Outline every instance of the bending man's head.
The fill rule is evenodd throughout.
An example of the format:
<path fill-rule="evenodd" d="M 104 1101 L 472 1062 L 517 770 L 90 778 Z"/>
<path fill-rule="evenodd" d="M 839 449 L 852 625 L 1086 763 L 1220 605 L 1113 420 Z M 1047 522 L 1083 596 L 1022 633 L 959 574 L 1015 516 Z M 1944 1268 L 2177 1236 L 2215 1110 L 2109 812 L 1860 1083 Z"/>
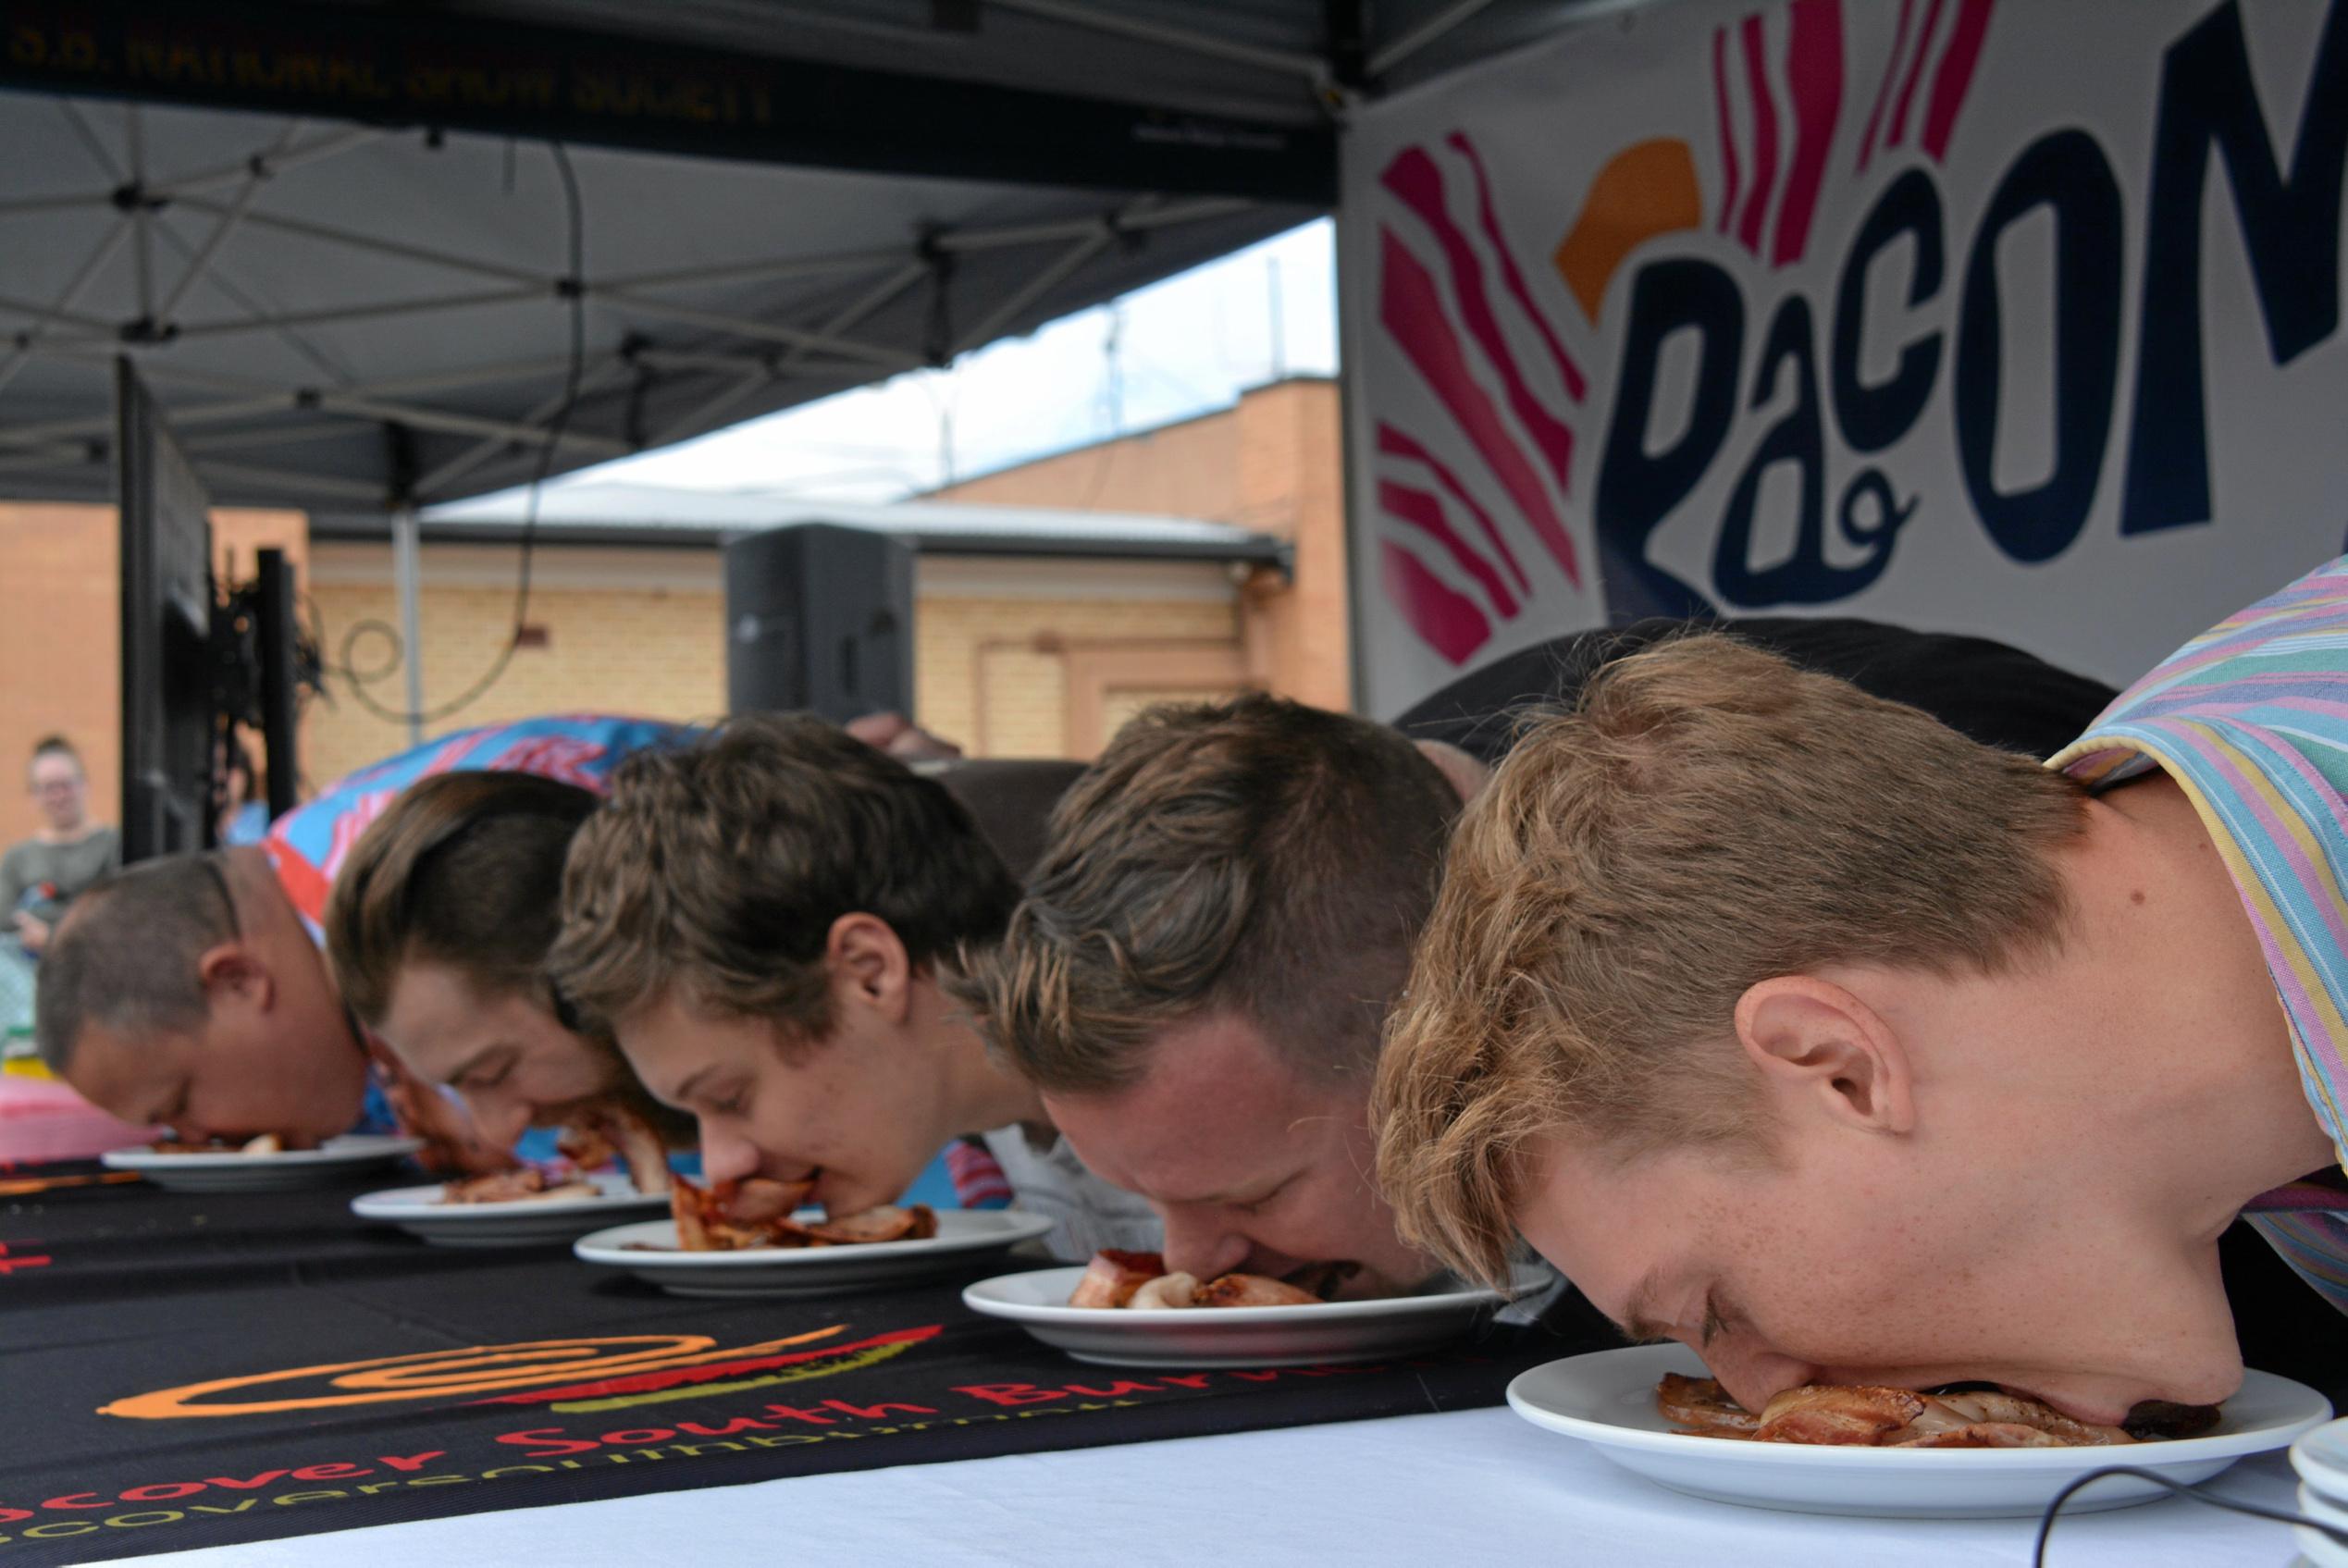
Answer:
<path fill-rule="evenodd" d="M 1467 1273 L 1495 1276 L 1520 1231 L 1634 1336 L 1683 1339 L 1749 1404 L 1803 1380 L 1928 1383 L 1989 1377 L 2107 1420 L 2140 1397 L 2210 1400 L 2227 1391 L 2230 1331 L 2201 1364 L 2154 1330 L 2194 1289 L 2189 1271 L 2152 1279 L 2152 1247 L 2110 1247 L 2130 1223 L 2130 1199 L 2096 1185 L 2096 1114 L 2122 1087 L 2091 1068 L 2147 1022 L 2091 968 L 2101 932 L 2082 923 L 2093 806 L 2073 782 L 1730 638 L 1694 636 L 1605 668 L 1568 711 L 1527 735 L 1465 815 L 1378 1074 L 1379 1176 L 1408 1233 Z"/>
<path fill-rule="evenodd" d="M 958 1075 L 982 1055 L 965 1025 L 960 1053 L 943 1048 L 938 982 L 964 946 L 991 944 L 1015 903 L 1018 888 L 965 810 L 935 782 L 810 716 L 761 714 L 734 718 L 693 745 L 630 757 L 613 774 L 606 805 L 578 831 L 563 878 L 562 933 L 549 965 L 555 982 L 588 1020 L 607 1025 L 655 1095 L 698 1117 L 705 1166 L 713 1179 L 758 1174 L 789 1180 L 820 1172 L 814 1199 L 843 1212 L 896 1198 L 961 1126 Z"/>
<path fill-rule="evenodd" d="M 559 931 L 562 875 L 572 838 L 598 804 L 592 792 L 557 780 L 514 772 L 461 772 L 432 776 L 410 787 L 363 833 L 340 869 L 323 924 L 334 972 L 353 1015 L 383 1039 L 421 1079 L 452 1086 L 463 1096 L 485 1142 L 505 1148 L 530 1125 L 559 1125 L 591 1101 L 615 1098 L 680 1142 L 691 1130 L 647 1096 L 607 1036 L 579 1027 L 548 979 L 545 961 Z"/>
<path fill-rule="evenodd" d="M 997 1048 L 1043 1092 L 1056 1121 L 1095 1172 L 1150 1199 L 1165 1217 L 1169 1265 L 1204 1276 L 1246 1266 L 1277 1273 L 1296 1263 L 1349 1259 L 1365 1265 L 1367 1285 L 1412 1283 L 1432 1266 L 1395 1240 L 1390 1217 L 1369 1185 L 1366 1097 L 1383 1019 L 1403 980 L 1411 944 L 1432 899 L 1443 839 L 1460 796 L 1418 748 L 1388 727 L 1264 696 L 1154 709 L 1127 725 L 1056 810 L 1050 844 L 1003 941 L 962 990 L 983 1012 Z"/>
<path fill-rule="evenodd" d="M 102 877 L 76 899 L 47 946 L 36 994 L 36 1041 L 47 1066 L 93 1103 L 132 1124 L 167 1124 L 187 1138 L 277 1132 L 313 1142 L 345 1131 L 361 1114 L 366 1068 L 318 957 L 258 850 L 177 855 L 142 862 Z"/>

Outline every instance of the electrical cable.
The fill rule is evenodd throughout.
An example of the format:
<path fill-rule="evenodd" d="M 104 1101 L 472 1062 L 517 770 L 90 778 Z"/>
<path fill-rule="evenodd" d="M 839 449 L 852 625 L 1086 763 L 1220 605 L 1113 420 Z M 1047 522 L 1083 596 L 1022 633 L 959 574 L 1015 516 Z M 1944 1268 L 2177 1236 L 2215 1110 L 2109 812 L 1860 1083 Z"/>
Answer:
<path fill-rule="evenodd" d="M 2344 1545 L 2348 1545 L 2348 1529 L 2319 1522 L 2293 1512 L 2212 1495 L 2156 1472 L 2135 1466 L 2119 1465 L 2094 1470 L 2075 1479 L 2056 1495 L 2041 1516 L 2033 1559 L 2033 1568 L 2045 1568 L 2049 1539 L 2055 1522 L 2064 1505 L 2076 1494 L 2103 1478 L 2124 1475 L 2153 1483 L 2181 1498 L 2218 1509 L 2316 1530 Z"/>
<path fill-rule="evenodd" d="M 566 148 L 558 142 L 549 142 L 566 202 L 569 266 L 562 288 L 569 307 L 569 353 L 562 400 L 550 426 L 529 484 L 522 532 L 513 633 L 483 674 L 458 696 L 438 705 L 413 712 L 378 701 L 366 687 L 400 671 L 409 653 L 398 630 L 379 618 L 362 619 L 345 629 L 336 670 L 360 705 L 379 719 L 401 724 L 437 724 L 471 706 L 496 685 L 507 669 L 526 628 L 535 541 L 543 488 L 579 397 L 585 364 L 585 259 L 583 201 Z M 363 636 L 383 636 L 390 645 L 386 660 L 364 674 L 353 665 L 352 651 Z"/>

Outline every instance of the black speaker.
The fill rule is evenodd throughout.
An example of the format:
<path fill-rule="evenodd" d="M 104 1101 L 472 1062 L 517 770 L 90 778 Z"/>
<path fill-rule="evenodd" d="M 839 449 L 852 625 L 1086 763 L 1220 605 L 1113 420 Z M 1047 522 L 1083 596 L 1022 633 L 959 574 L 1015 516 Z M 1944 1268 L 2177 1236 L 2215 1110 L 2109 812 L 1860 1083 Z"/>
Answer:
<path fill-rule="evenodd" d="M 885 710 L 909 714 L 912 708 L 912 549 L 891 535 L 818 523 L 785 526 L 733 540 L 724 549 L 729 710 L 809 710 L 838 722 Z"/>

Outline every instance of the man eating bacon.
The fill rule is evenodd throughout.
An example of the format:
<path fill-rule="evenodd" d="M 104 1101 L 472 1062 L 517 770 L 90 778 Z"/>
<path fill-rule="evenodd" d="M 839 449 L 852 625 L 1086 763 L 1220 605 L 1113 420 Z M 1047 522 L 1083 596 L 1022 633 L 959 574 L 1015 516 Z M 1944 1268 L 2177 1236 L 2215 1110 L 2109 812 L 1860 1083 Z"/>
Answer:
<path fill-rule="evenodd" d="M 1518 747 L 1464 820 L 1378 1076 L 1379 1176 L 1406 1233 L 1472 1274 L 1496 1274 L 1519 1232 L 1636 1338 L 1674 1338 L 1696 1349 L 1745 1411 L 1808 1384 L 1933 1387 L 1983 1379 L 2097 1426 L 2119 1425 L 2144 1401 L 2212 1405 L 2236 1389 L 2243 1364 L 2218 1241 L 2241 1215 L 2331 1304 L 2347 1310 L 2348 902 L 2340 880 L 2348 847 L 2348 562 L 2334 562 L 2207 632 L 2144 678 L 2044 768 L 1983 747 L 1932 721 L 1724 637 L 1694 635 L 1612 665 Z M 2348 1342 L 2331 1315 L 2308 1352 Z"/>
<path fill-rule="evenodd" d="M 1125 727 L 1056 810 L 1051 838 L 1003 938 L 950 987 L 978 1010 L 1002 1056 L 1038 1086 L 1054 1124 L 1093 1171 L 1147 1198 L 1165 1219 L 1164 1267 L 1205 1282 L 1239 1271 L 1279 1280 L 1311 1263 L 1355 1264 L 1344 1295 L 1396 1294 L 1437 1273 L 1438 1258 L 1397 1235 L 1392 1214 L 1372 1185 L 1369 1093 L 1385 1017 L 1404 980 L 1412 944 L 1431 906 L 1444 843 L 1463 802 L 1509 745 L 1510 708 L 1569 696 L 1597 659 L 1668 632 L 1651 624 L 1547 643 L 1436 697 L 1397 728 L 1265 697 L 1152 710 Z M 2077 732 L 2110 692 L 1999 644 L 1846 621 L 1733 623 L 1736 630 L 1896 698 L 1933 705 L 1991 742 L 2044 751 Z"/>

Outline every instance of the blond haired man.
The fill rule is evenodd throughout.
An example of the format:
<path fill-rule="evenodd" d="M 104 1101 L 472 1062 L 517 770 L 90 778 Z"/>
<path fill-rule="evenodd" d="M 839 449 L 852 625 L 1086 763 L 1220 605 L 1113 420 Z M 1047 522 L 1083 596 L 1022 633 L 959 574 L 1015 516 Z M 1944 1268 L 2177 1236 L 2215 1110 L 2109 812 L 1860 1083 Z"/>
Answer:
<path fill-rule="evenodd" d="M 1516 749 L 1464 821 L 1378 1078 L 1379 1175 L 1407 1233 L 1472 1273 L 1495 1271 L 1519 1231 L 1634 1337 L 1683 1340 L 1750 1409 L 1805 1381 L 1932 1384 L 1988 1378 L 2102 1423 L 2149 1399 L 2213 1403 L 2234 1391 L 2243 1365 L 2218 1241 L 2244 1211 L 2318 1292 L 2348 1306 L 2348 1184 L 2342 1179 L 2342 864 L 2348 568 L 2336 562 L 2218 627 L 2144 678 L 2045 769 L 1983 748 L 1931 721 L 1724 638 L 1696 636 L 1616 664 Z"/>

